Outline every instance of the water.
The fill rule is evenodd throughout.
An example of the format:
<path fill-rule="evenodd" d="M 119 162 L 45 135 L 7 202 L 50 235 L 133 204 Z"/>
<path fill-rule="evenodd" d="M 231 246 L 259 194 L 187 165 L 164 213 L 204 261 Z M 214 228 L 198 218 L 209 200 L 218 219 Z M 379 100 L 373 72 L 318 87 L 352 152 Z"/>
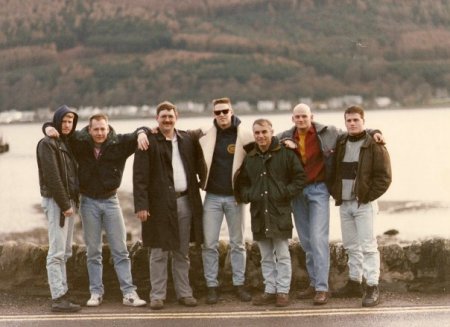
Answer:
<path fill-rule="evenodd" d="M 401 239 L 414 239 L 432 236 L 450 237 L 450 157 L 446 136 L 450 126 L 450 109 L 416 109 L 408 110 L 370 111 L 366 113 L 366 127 L 381 129 L 386 139 L 392 163 L 393 173 L 393 182 L 389 190 L 380 200 L 380 208 L 390 207 L 391 211 L 381 210 L 376 221 L 375 229 L 377 234 L 381 234 L 388 229 L 394 228 L 399 230 Z M 41 123 L 17 125 L 0 125 L 0 129 L 10 144 L 10 151 L 0 155 L 0 233 L 6 233 L 31 230 L 38 227 L 46 227 L 45 217 L 39 210 L 40 200 L 37 167 L 35 156 L 36 145 L 41 136 Z M 290 113 L 270 115 L 264 113 L 241 117 L 243 124 L 249 128 L 254 119 L 267 116 L 272 122 L 276 133 L 291 127 Z M 129 132 L 142 125 L 155 126 L 156 122 L 153 118 L 146 121 L 138 120 L 114 120 L 110 122 L 119 133 Z M 316 112 L 314 119 L 322 123 L 331 124 L 344 128 L 343 112 Z M 201 126 L 209 126 L 212 122 L 212 116 L 196 118 L 180 118 L 177 127 L 181 129 L 197 128 Z M 132 166 L 133 158 L 128 158 L 121 189 L 126 192 L 132 192 Z M 340 230 L 338 212 L 332 203 L 331 240 L 340 240 Z M 405 202 L 409 202 L 416 209 L 408 209 Z M 248 226 L 247 226 L 247 239 L 252 237 Z M 82 127 L 87 123 L 82 121 L 78 126 Z M 398 203 L 397 210 L 391 208 Z"/>

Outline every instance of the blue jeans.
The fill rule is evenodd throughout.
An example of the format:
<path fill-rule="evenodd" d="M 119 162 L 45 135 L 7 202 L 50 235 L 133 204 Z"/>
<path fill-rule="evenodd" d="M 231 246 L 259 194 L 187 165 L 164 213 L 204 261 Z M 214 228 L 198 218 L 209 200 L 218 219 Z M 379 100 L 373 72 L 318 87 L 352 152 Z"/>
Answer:
<path fill-rule="evenodd" d="M 238 204 L 233 196 L 218 195 L 207 192 L 205 196 L 203 211 L 203 220 L 204 242 L 202 249 L 203 266 L 207 287 L 218 287 L 218 261 L 219 255 L 218 251 L 219 237 L 224 214 L 227 222 L 229 232 L 230 254 L 231 263 L 233 276 L 232 277 L 233 285 L 238 286 L 243 285 L 245 281 L 246 257 L 246 251 L 244 241 L 244 204 Z"/>
<path fill-rule="evenodd" d="M 85 196 L 81 196 L 80 209 L 80 213 L 83 225 L 84 238 L 87 249 L 87 264 L 91 294 L 93 293 L 103 295 L 105 290 L 102 281 L 103 266 L 102 263 L 102 230 L 105 230 L 114 264 L 115 269 L 123 295 L 129 294 L 137 289 L 132 283 L 131 266 L 128 249 L 126 245 L 126 232 L 122 213 L 117 195 L 105 199 L 95 199 Z"/>
<path fill-rule="evenodd" d="M 378 285 L 380 270 L 380 254 L 378 250 L 377 240 L 374 235 L 374 214 L 373 203 L 361 204 L 359 206 L 356 200 L 344 201 L 340 207 L 340 214 L 343 245 L 347 252 L 348 256 L 349 277 L 352 280 L 361 282 L 363 275 L 366 280 L 367 285 L 372 286 Z"/>
<path fill-rule="evenodd" d="M 64 227 L 60 227 L 60 218 L 61 210 L 53 198 L 42 197 L 42 207 L 48 220 L 48 229 L 49 247 L 46 261 L 46 265 L 49 285 L 52 299 L 56 299 L 64 295 L 68 290 L 66 270 L 66 262 L 72 255 L 72 245 L 74 225 L 74 217 L 66 217 Z"/>
<path fill-rule="evenodd" d="M 328 282 L 330 261 L 329 238 L 329 223 L 330 217 L 329 200 L 330 196 L 325 183 L 313 183 L 305 187 L 303 191 L 293 199 L 293 209 L 294 219 L 301 245 L 306 255 L 306 266 L 310 280 L 310 284 L 317 291 L 328 291 Z"/>
<path fill-rule="evenodd" d="M 266 239 L 257 241 L 261 255 L 261 266 L 265 287 L 265 292 L 270 294 L 281 293 L 289 293 L 292 273 L 290 252 L 289 251 L 289 243 L 287 239 L 274 238 L 276 239 Z"/>

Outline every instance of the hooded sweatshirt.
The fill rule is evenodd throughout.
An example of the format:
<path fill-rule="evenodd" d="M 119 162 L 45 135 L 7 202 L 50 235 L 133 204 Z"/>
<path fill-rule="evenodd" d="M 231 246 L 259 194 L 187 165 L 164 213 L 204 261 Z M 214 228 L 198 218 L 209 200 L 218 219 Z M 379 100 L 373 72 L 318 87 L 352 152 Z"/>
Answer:
<path fill-rule="evenodd" d="M 235 148 L 237 137 L 237 126 L 242 122 L 235 116 L 233 116 L 231 126 L 225 129 L 220 128 L 214 119 L 214 123 L 217 129 L 217 135 L 211 168 L 206 191 L 216 194 L 225 195 L 233 195 L 232 178 L 232 170 Z"/>

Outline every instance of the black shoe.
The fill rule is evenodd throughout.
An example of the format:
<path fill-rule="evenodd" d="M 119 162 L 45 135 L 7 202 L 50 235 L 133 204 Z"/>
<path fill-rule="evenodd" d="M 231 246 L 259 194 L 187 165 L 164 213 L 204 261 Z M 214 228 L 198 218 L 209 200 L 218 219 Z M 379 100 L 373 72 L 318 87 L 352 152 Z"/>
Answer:
<path fill-rule="evenodd" d="M 363 294 L 362 289 L 361 283 L 352 280 L 348 280 L 344 287 L 341 288 L 332 294 L 334 298 L 352 298 L 354 297 L 361 298 Z"/>
<path fill-rule="evenodd" d="M 56 299 L 52 300 L 51 311 L 54 312 L 76 312 L 80 310 L 81 310 L 81 306 L 77 304 L 71 303 L 68 299 L 66 295 L 64 295 Z"/>
<path fill-rule="evenodd" d="M 208 287 L 208 292 L 206 300 L 207 305 L 208 304 L 215 304 L 218 302 L 219 298 L 218 291 L 218 287 Z"/>
<path fill-rule="evenodd" d="M 252 297 L 250 293 L 246 290 L 245 286 L 241 285 L 237 286 L 235 286 L 235 292 L 237 297 L 243 302 L 247 302 L 251 301 Z"/>
<path fill-rule="evenodd" d="M 371 307 L 375 306 L 379 304 L 379 290 L 377 285 L 373 286 L 367 286 L 366 289 L 364 296 L 362 300 L 362 306 L 365 307 Z"/>
<path fill-rule="evenodd" d="M 196 299 L 194 297 L 190 296 L 191 297 L 185 297 L 178 299 L 179 304 L 181 304 L 188 307 L 194 307 L 198 305 L 198 303 Z"/>

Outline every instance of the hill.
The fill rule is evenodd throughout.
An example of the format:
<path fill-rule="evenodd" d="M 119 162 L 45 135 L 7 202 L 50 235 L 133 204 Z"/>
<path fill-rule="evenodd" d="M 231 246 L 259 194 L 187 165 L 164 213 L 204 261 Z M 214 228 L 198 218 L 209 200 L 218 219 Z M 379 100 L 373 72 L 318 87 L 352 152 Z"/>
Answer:
<path fill-rule="evenodd" d="M 49 106 L 53 108 L 62 103 L 78 106 L 85 105 L 155 104 L 164 99 L 175 101 L 190 100 L 207 103 L 214 97 L 229 96 L 235 101 L 244 100 L 254 102 L 260 99 L 285 99 L 297 101 L 299 97 L 309 97 L 317 101 L 346 94 L 359 94 L 368 99 L 378 96 L 387 96 L 405 105 L 428 105 L 438 91 L 445 96 L 450 84 L 450 1 L 438 0 L 407 1 L 385 0 L 175 0 L 0 0 L 0 110 L 16 109 L 23 110 Z"/>

